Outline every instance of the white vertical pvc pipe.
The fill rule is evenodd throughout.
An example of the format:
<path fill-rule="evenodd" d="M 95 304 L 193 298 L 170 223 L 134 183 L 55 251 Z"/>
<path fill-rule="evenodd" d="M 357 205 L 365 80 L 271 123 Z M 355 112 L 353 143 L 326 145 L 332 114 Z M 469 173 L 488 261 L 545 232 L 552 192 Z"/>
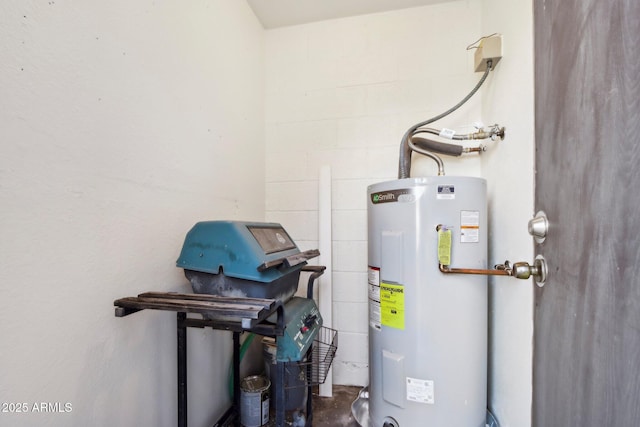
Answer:
<path fill-rule="evenodd" d="M 324 274 L 319 278 L 318 295 L 319 309 L 323 319 L 323 325 L 327 327 L 332 327 L 332 215 L 331 192 L 331 167 L 328 165 L 322 165 L 319 171 L 319 195 L 318 212 L 319 238 L 318 247 L 321 254 L 319 260 L 320 265 L 327 266 Z M 327 375 L 325 383 L 319 386 L 319 395 L 325 397 L 332 397 L 332 367 Z"/>

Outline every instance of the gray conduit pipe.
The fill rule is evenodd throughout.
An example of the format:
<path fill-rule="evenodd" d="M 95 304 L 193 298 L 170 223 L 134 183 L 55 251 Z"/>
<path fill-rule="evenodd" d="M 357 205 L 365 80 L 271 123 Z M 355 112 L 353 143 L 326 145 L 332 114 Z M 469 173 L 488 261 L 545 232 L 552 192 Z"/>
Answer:
<path fill-rule="evenodd" d="M 419 128 L 441 119 L 452 113 L 469 100 L 477 91 L 485 81 L 492 67 L 492 61 L 488 59 L 486 70 L 481 79 L 470 93 L 456 105 L 443 113 L 420 123 L 416 124 L 407 130 L 402 139 L 400 148 L 398 177 L 401 179 L 410 177 L 411 161 L 411 154 L 412 150 L 409 145 L 409 140 L 414 132 Z"/>
<path fill-rule="evenodd" d="M 440 142 L 424 138 L 418 137 L 412 137 L 409 141 L 413 143 L 413 145 L 421 149 L 440 154 L 451 156 L 460 156 L 464 151 L 464 147 L 460 145 L 453 144 Z"/>

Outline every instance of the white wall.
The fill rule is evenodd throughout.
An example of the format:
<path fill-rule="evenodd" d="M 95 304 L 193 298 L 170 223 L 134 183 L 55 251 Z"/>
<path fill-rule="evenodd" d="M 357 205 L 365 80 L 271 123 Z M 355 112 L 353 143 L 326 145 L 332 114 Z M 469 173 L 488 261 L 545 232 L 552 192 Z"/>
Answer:
<path fill-rule="evenodd" d="M 533 127 L 532 8 L 529 0 L 463 0 L 451 3 L 270 30 L 266 32 L 267 219 L 282 222 L 305 247 L 317 247 L 317 169 L 324 164 L 332 165 L 333 183 L 334 326 L 340 330 L 339 350 L 334 367 L 334 383 L 367 385 L 366 204 L 366 185 L 396 178 L 400 137 L 410 125 L 440 113 L 457 103 L 474 86 L 481 74 L 473 73 L 473 51 L 467 52 L 465 47 L 481 36 L 496 32 L 504 33 L 505 56 L 480 93 L 455 113 L 436 124 L 469 132 L 472 122 L 497 123 L 507 127 L 507 140 L 489 144 L 489 150 L 480 158 L 446 159 L 447 175 L 481 175 L 489 181 L 491 222 L 490 261 L 533 261 L 532 244 L 525 227 L 533 209 Z M 527 427 L 531 421 L 532 282 L 505 278 L 491 281 L 490 381 L 489 400 L 503 427 Z M 412 175 L 433 175 L 436 169 L 430 159 L 416 157 Z"/>
<path fill-rule="evenodd" d="M 149 290 L 191 291 L 175 262 L 187 230 L 198 220 L 223 218 L 264 219 L 263 30 L 246 4 L 237 0 L 163 1 L 40 1 L 26 0 L 0 3 L 0 284 L 2 349 L 0 353 L 0 402 L 71 402 L 72 413 L 0 414 L 1 426 L 173 426 L 176 422 L 175 315 L 161 312 L 142 312 L 120 320 L 113 316 L 113 300 Z M 226 385 L 232 335 L 218 331 L 190 330 L 189 426 L 211 425 L 227 406 Z"/>
<path fill-rule="evenodd" d="M 533 241 L 527 230 L 527 221 L 533 217 L 534 153 L 533 44 L 533 12 L 531 0 L 482 0 L 482 34 L 503 33 L 503 58 L 483 91 L 483 117 L 507 126 L 506 139 L 495 145 L 496 149 L 483 157 L 482 172 L 488 182 L 490 222 L 490 259 L 500 262 L 505 260 L 533 262 Z M 490 332 L 489 405 L 504 427 L 531 426 L 533 311 L 533 281 L 515 280 L 511 278 L 491 278 L 490 283 Z"/>

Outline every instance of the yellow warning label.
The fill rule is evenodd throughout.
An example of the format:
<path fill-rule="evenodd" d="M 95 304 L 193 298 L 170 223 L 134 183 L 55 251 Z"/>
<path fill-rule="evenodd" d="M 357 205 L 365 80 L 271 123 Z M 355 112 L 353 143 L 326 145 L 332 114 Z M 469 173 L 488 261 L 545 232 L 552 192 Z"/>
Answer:
<path fill-rule="evenodd" d="M 438 259 L 439 263 L 446 266 L 451 264 L 451 249 L 452 235 L 451 230 L 442 229 L 438 231 Z"/>
<path fill-rule="evenodd" d="M 381 319 L 382 325 L 398 329 L 404 330 L 405 325 L 404 318 L 405 299 L 404 292 L 404 286 L 382 282 L 380 284 L 380 297 Z"/>

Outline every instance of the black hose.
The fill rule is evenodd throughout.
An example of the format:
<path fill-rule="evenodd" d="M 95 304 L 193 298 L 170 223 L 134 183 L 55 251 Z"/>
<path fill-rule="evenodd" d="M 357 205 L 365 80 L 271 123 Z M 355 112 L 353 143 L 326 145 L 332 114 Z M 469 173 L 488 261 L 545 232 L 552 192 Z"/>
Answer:
<path fill-rule="evenodd" d="M 406 131 L 401 141 L 399 160 L 399 166 L 398 177 L 401 179 L 410 177 L 411 161 L 411 151 L 408 142 L 414 131 L 423 126 L 425 126 L 442 118 L 450 114 L 456 110 L 469 100 L 478 90 L 483 84 L 491 70 L 492 64 L 492 60 L 487 60 L 487 67 L 482 77 L 470 93 L 457 104 L 443 113 L 427 120 L 414 125 Z"/>

